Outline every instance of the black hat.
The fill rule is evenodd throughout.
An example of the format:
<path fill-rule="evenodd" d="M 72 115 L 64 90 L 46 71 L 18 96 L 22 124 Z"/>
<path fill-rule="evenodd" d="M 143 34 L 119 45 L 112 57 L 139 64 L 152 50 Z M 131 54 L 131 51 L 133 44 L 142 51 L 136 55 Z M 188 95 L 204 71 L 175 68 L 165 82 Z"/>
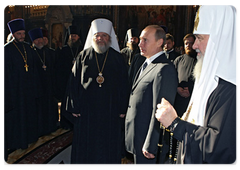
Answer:
<path fill-rule="evenodd" d="M 139 32 L 137 28 L 132 28 L 128 30 L 127 33 L 128 38 L 131 37 L 139 37 Z"/>
<path fill-rule="evenodd" d="M 43 38 L 42 30 L 40 28 L 37 28 L 30 30 L 28 33 L 31 39 L 31 41 L 33 41 L 38 38 Z"/>
<path fill-rule="evenodd" d="M 15 19 L 8 22 L 7 24 L 9 29 L 12 34 L 20 30 L 25 30 L 25 24 L 23 19 L 19 18 L 20 19 Z"/>
<path fill-rule="evenodd" d="M 71 25 L 73 26 L 69 26 L 68 31 L 69 36 L 71 34 L 76 34 L 80 36 L 80 30 L 77 29 L 77 26 Z"/>
<path fill-rule="evenodd" d="M 136 28 L 132 28 L 128 29 L 126 34 L 124 42 L 124 45 L 125 47 L 128 41 L 130 39 L 128 38 L 135 37 L 139 38 L 139 30 Z"/>
<path fill-rule="evenodd" d="M 164 33 L 168 33 L 168 27 L 167 27 L 164 25 L 159 26 L 164 29 L 163 30 L 166 32 Z"/>

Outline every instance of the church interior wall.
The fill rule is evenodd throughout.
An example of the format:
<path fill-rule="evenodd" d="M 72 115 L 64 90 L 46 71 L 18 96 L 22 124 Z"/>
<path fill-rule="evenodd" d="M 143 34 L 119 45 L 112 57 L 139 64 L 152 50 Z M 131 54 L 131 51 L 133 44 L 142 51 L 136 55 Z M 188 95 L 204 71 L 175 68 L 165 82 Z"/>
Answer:
<path fill-rule="evenodd" d="M 55 48 L 64 45 L 64 40 L 67 29 L 69 25 L 74 24 L 81 28 L 82 41 L 84 44 L 92 20 L 100 17 L 110 19 L 113 23 L 114 28 L 118 38 L 120 47 L 121 49 L 127 29 L 133 27 L 137 27 L 140 31 L 146 26 L 150 24 L 156 24 L 166 26 L 168 30 L 175 38 L 175 42 L 176 46 L 183 46 L 182 38 L 188 33 L 192 32 L 195 14 L 197 10 L 197 6 L 163 6 L 159 5 L 149 6 L 109 6 L 93 6 L 89 5 L 81 6 L 77 5 L 73 6 L 60 6 L 38 5 L 18 5 L 16 6 L 12 5 L 6 7 L 4 12 L 5 22 L 5 27 L 4 44 L 9 31 L 6 24 L 12 19 L 19 18 L 25 19 L 26 31 L 28 31 L 33 28 L 40 27 L 48 29 L 51 47 Z M 27 33 L 26 35 L 26 41 L 30 41 Z"/>

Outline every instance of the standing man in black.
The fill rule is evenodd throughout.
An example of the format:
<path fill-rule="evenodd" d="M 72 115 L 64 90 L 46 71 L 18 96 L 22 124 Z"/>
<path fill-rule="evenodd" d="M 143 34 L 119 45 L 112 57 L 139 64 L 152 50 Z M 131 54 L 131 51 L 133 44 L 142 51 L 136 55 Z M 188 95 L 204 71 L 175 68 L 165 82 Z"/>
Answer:
<path fill-rule="evenodd" d="M 179 83 L 178 85 L 177 92 L 175 100 L 174 107 L 177 111 L 179 117 L 181 117 L 186 110 L 187 107 L 193 90 L 194 83 L 194 79 L 192 73 L 195 65 L 197 61 L 197 57 L 196 59 L 197 54 L 193 48 L 192 47 L 194 43 L 196 37 L 192 34 L 187 34 L 183 39 L 184 44 L 185 54 L 180 56 L 175 59 L 174 64 L 178 74 L 178 79 Z"/>
<path fill-rule="evenodd" d="M 43 37 L 43 41 L 44 47 L 50 50 L 50 51 L 54 51 L 55 54 L 55 50 L 50 47 L 49 45 L 48 34 L 48 30 L 46 29 L 41 28 Z M 51 57 L 53 58 L 51 59 L 53 64 L 53 66 L 55 66 L 56 56 L 57 55 L 52 55 Z"/>
<path fill-rule="evenodd" d="M 163 96 L 169 99 L 172 103 L 174 102 L 177 86 L 177 74 L 175 69 L 171 62 L 167 59 L 163 51 L 163 47 L 165 43 L 165 34 L 164 30 L 160 27 L 156 25 L 150 25 L 143 30 L 140 36 L 140 42 L 139 47 L 142 55 L 146 57 L 146 59 L 142 66 L 139 70 L 135 77 L 135 81 L 133 83 L 130 96 L 125 125 L 125 140 L 126 150 L 134 155 L 134 163 L 148 163 L 152 164 L 157 162 L 158 145 L 160 136 L 160 125 L 157 121 L 154 116 L 157 108 L 155 104 L 159 102 Z M 162 154 L 161 156 L 165 157 L 165 154 Z"/>
<path fill-rule="evenodd" d="M 65 101 L 62 105 L 66 104 L 64 114 L 74 125 L 73 131 L 74 133 L 72 146 L 71 163 L 121 163 L 122 140 L 121 125 L 122 120 L 125 116 L 127 108 L 129 92 L 127 74 L 127 69 L 122 56 L 119 52 L 119 48 L 114 30 L 111 21 L 102 18 L 92 21 L 84 49 L 78 56 L 73 68 L 70 77 L 67 89 L 66 103 Z"/>
<path fill-rule="evenodd" d="M 55 92 L 55 96 L 57 99 L 60 105 L 62 101 L 65 94 L 67 83 L 70 75 L 72 71 L 72 68 L 79 53 L 83 50 L 83 46 L 81 41 L 80 38 L 80 31 L 79 29 L 78 31 L 77 26 L 72 25 L 74 26 L 69 26 L 67 34 L 67 44 L 60 50 L 61 49 L 56 50 L 55 73 L 55 85 L 56 89 Z M 61 116 L 61 125 L 62 127 L 67 129 L 72 128 L 72 125 L 64 118 L 66 117 Z"/>
<path fill-rule="evenodd" d="M 34 51 L 35 55 L 36 70 L 37 68 L 39 75 L 39 82 L 43 88 L 42 95 L 37 101 L 38 122 L 39 128 L 39 136 L 47 135 L 48 134 L 56 130 L 57 128 L 58 115 L 57 108 L 57 102 L 54 100 L 53 95 L 53 63 L 55 54 L 54 50 L 50 49 L 44 45 L 42 30 L 40 28 L 36 28 L 31 30 L 28 32 L 30 38 L 32 42 L 32 47 Z"/>
<path fill-rule="evenodd" d="M 38 118 L 36 110 L 36 98 L 38 97 L 37 93 L 40 88 L 36 86 L 40 84 L 36 83 L 39 78 L 36 69 L 33 55 L 33 51 L 30 46 L 24 41 L 25 37 L 25 24 L 23 19 L 16 19 L 8 22 L 8 26 L 13 36 L 12 40 L 4 46 L 4 55 L 5 89 L 5 115 L 4 119 L 5 127 L 5 159 L 7 162 L 7 155 L 8 149 L 20 149 L 18 148 L 26 149 L 30 143 L 35 142 L 38 138 Z"/>
<path fill-rule="evenodd" d="M 140 53 L 139 46 L 138 48 L 139 38 L 139 33 L 138 29 L 134 28 L 132 28 L 128 30 L 125 38 L 124 43 L 127 46 L 121 50 L 122 55 L 123 54 L 125 61 L 128 65 L 129 67 L 131 64 L 133 59 L 136 54 Z"/>
<path fill-rule="evenodd" d="M 175 51 L 174 47 L 175 41 L 174 43 L 174 38 L 171 34 L 167 33 L 169 34 L 166 34 L 166 42 L 164 48 L 164 49 L 166 52 L 167 57 L 171 62 L 175 62 L 174 61 L 180 54 Z"/>
<path fill-rule="evenodd" d="M 44 46 L 48 47 L 49 46 L 48 41 L 49 43 L 48 36 L 48 30 L 46 29 L 41 28 L 43 36 L 43 40 Z"/>
<path fill-rule="evenodd" d="M 146 59 L 146 58 L 139 53 L 135 55 L 128 70 L 128 72 L 130 87 L 131 87 L 135 79 L 135 77 L 139 69 L 142 65 Z"/>
<path fill-rule="evenodd" d="M 66 45 L 60 50 L 58 50 L 56 60 L 56 80 L 57 94 L 57 98 L 61 101 L 65 93 L 67 82 L 70 74 L 72 70 L 73 65 L 75 62 L 76 58 L 81 51 L 83 50 L 83 46 L 80 40 L 80 30 L 78 30 L 76 26 L 69 26 L 68 31 L 68 33 L 69 37 Z"/>

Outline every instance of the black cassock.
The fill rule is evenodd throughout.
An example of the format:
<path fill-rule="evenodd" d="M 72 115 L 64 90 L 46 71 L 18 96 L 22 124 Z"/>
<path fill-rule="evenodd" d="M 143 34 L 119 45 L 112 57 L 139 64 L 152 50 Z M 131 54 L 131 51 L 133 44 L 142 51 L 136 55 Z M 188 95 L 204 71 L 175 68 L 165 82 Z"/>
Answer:
<path fill-rule="evenodd" d="M 206 112 L 204 120 L 204 126 L 197 126 L 188 122 L 183 121 L 179 122 L 179 123 L 174 131 L 174 137 L 181 141 L 178 156 L 177 163 L 189 163 L 193 164 L 195 163 L 199 164 L 206 163 L 214 164 L 216 163 L 220 164 L 233 163 L 236 159 L 236 86 L 224 80 L 219 79 L 219 84 L 209 97 L 206 108 Z"/>
<path fill-rule="evenodd" d="M 72 157 L 71 159 L 72 163 L 121 163 L 122 141 L 121 125 L 124 120 L 118 116 L 121 114 L 125 114 L 127 109 L 128 99 L 128 80 L 126 64 L 124 62 L 123 56 L 110 47 L 106 62 L 102 73 L 105 80 L 100 88 L 96 80 L 99 73 L 95 56 L 95 53 L 92 47 L 90 47 L 80 53 L 73 68 L 73 71 L 70 77 L 67 89 L 66 106 L 66 111 L 65 116 L 74 123 L 74 134 L 72 148 Z M 100 71 L 102 68 L 106 53 L 97 55 Z M 77 118 L 73 117 L 71 113 L 81 114 L 81 116 Z"/>
<path fill-rule="evenodd" d="M 140 53 L 140 49 L 138 48 L 134 50 L 132 50 L 128 47 L 126 47 L 122 49 L 121 52 L 123 55 L 125 61 L 128 66 L 131 64 L 133 59 L 136 54 Z"/>
<path fill-rule="evenodd" d="M 33 48 L 35 52 L 35 56 L 36 69 L 38 70 L 39 76 L 39 82 L 41 85 L 43 89 L 42 93 L 40 98 L 37 99 L 37 110 L 38 114 L 39 136 L 47 135 L 48 134 L 56 130 L 57 129 L 58 115 L 58 108 L 56 100 L 53 97 L 53 83 L 54 79 L 53 72 L 53 63 L 55 54 L 54 50 L 50 49 L 46 47 L 44 47 L 41 49 Z"/>
<path fill-rule="evenodd" d="M 22 56 L 16 47 L 14 45 L 12 41 L 4 46 L 5 68 L 5 117 L 4 121 L 5 125 L 5 150 L 7 153 L 7 149 L 27 148 L 29 143 L 36 141 L 38 138 L 38 126 L 37 124 L 38 118 L 36 110 L 36 99 L 41 92 L 41 88 L 37 86 L 40 84 L 36 83 L 39 79 L 35 65 L 34 61 L 33 52 L 34 52 L 27 43 L 15 43 L 24 56 L 23 44 L 25 48 L 27 55 L 27 59 L 28 71 L 26 71 L 25 64 Z"/>
<path fill-rule="evenodd" d="M 55 74 L 54 79 L 55 77 L 55 83 L 54 88 L 55 86 L 54 92 L 55 90 L 55 95 L 56 99 L 60 102 L 62 102 L 63 99 L 65 94 L 66 88 L 70 74 L 71 74 L 72 68 L 76 59 L 76 58 L 81 51 L 82 51 L 83 47 L 84 46 L 80 45 L 77 47 L 72 47 L 72 49 L 69 45 L 65 45 L 60 51 L 60 49 L 56 50 Z M 64 116 L 62 116 L 62 112 L 64 112 L 64 111 L 61 106 L 61 117 L 60 121 L 61 127 L 68 129 L 72 129 L 72 125 L 66 120 Z"/>
<path fill-rule="evenodd" d="M 72 47 L 72 49 L 69 45 L 65 45 L 60 51 L 60 49 L 56 50 L 56 54 L 55 75 L 55 79 L 56 97 L 59 101 L 62 101 L 63 98 L 65 93 L 68 80 L 71 73 L 72 68 L 78 54 L 82 51 L 83 47 L 80 45 L 76 48 L 77 47 Z"/>
<path fill-rule="evenodd" d="M 194 79 L 192 75 L 193 69 L 197 61 L 196 56 L 192 56 L 185 54 L 178 57 L 174 60 L 174 64 L 178 74 L 178 80 L 179 82 L 178 87 L 183 87 L 181 88 L 188 87 L 190 94 L 192 94 L 192 92 L 194 84 Z M 183 115 L 187 108 L 191 95 L 187 98 L 180 96 L 177 92 L 174 104 L 174 107 L 177 112 L 179 117 L 180 117 Z"/>
<path fill-rule="evenodd" d="M 139 69 L 142 65 L 146 59 L 146 57 L 142 56 L 138 53 L 139 54 L 137 54 L 134 56 L 130 66 L 128 72 L 130 87 L 132 87 L 132 85 L 135 79 L 135 77 Z"/>

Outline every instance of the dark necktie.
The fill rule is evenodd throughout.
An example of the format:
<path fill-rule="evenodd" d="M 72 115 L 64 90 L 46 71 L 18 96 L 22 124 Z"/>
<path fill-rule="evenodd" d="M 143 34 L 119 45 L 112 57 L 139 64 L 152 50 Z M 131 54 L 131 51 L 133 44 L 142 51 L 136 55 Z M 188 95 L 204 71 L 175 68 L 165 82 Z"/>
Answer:
<path fill-rule="evenodd" d="M 139 75 L 140 76 L 144 70 L 148 65 L 147 61 L 146 63 L 145 61 L 143 65 L 142 64 L 142 69 Z"/>
<path fill-rule="evenodd" d="M 144 71 L 145 67 L 146 68 L 148 64 L 149 63 L 145 62 L 142 67 L 142 71 Z"/>

